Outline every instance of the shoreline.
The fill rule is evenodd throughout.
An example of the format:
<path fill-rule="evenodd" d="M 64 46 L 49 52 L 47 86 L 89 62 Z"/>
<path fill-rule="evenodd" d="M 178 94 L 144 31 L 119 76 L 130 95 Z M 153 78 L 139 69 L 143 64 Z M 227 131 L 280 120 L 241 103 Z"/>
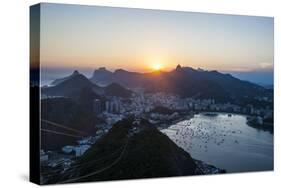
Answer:
<path fill-rule="evenodd" d="M 270 123 L 265 123 L 259 124 L 255 122 L 254 121 L 254 117 L 247 117 L 247 125 L 258 130 L 262 130 L 263 131 L 268 132 L 273 135 L 274 133 L 274 124 Z"/>
<path fill-rule="evenodd" d="M 224 169 L 221 169 L 213 165 L 207 163 L 203 161 L 192 158 L 201 172 L 203 172 L 204 175 L 217 174 L 223 174 L 228 172 Z"/>
<path fill-rule="evenodd" d="M 160 123 L 160 124 L 158 123 L 154 125 L 157 127 L 157 129 L 161 131 L 161 130 L 166 129 L 173 125 L 185 120 L 189 120 L 195 117 L 193 116 L 199 113 L 197 112 L 193 112 L 193 113 L 188 115 L 186 114 L 180 117 L 173 120 L 168 121 L 164 123 Z"/>
<path fill-rule="evenodd" d="M 185 151 L 186 152 L 189 154 L 195 163 L 199 171 L 203 173 L 203 175 L 220 174 L 226 173 L 228 172 L 224 169 L 221 169 L 213 165 L 207 163 L 201 160 L 196 159 L 191 156 L 189 152 Z M 193 116 L 200 113 L 203 113 L 201 112 L 193 112 L 193 113 L 189 115 L 185 115 L 181 117 L 176 119 L 177 120 L 172 120 L 168 123 L 163 126 L 164 125 L 158 125 L 156 124 L 158 130 L 160 131 L 164 129 L 168 129 L 171 126 L 185 120 L 189 120 L 195 117 Z M 168 138 L 172 141 L 174 141 L 170 139 L 171 138 Z M 180 147 L 179 145 L 178 147 Z"/>
<path fill-rule="evenodd" d="M 252 127 L 253 128 L 257 130 L 261 130 L 266 132 L 270 132 L 270 134 L 273 134 L 270 129 L 273 129 L 273 125 L 272 123 L 270 127 L 270 124 L 264 123 L 262 125 L 252 124 L 249 122 L 249 118 L 255 118 L 255 116 L 251 116 L 243 114 L 234 113 L 220 112 L 214 112 L 206 111 L 198 112 L 198 110 L 195 114 L 194 112 L 193 115 L 185 115 L 180 117 L 173 121 L 169 121 L 165 126 L 157 127 L 161 132 L 163 129 L 170 129 L 168 128 L 182 121 L 188 121 L 193 118 L 196 114 L 200 114 L 214 116 L 221 114 L 226 115 L 232 116 L 233 115 L 237 115 L 244 116 L 246 119 L 246 126 Z M 200 170 L 205 174 L 213 174 L 228 173 L 226 169 L 222 169 L 215 166 L 211 164 L 209 164 L 201 160 L 196 159 L 191 156 Z M 191 155 L 188 151 L 185 152 L 189 153 Z"/>
<path fill-rule="evenodd" d="M 226 112 L 208 111 L 193 111 L 192 114 L 188 115 L 184 115 L 176 119 L 168 121 L 165 124 L 163 123 L 158 124 L 160 123 L 155 124 L 155 125 L 159 131 L 160 130 L 166 129 L 173 125 L 185 120 L 189 120 L 193 118 L 194 118 L 195 115 L 200 114 L 208 115 L 209 114 L 210 116 L 220 114 L 225 114 L 238 115 L 246 117 L 247 121 L 247 125 L 258 130 L 269 132 L 272 134 L 274 134 L 274 124 L 268 123 L 264 123 L 261 125 L 255 124 L 250 122 L 252 121 L 249 121 L 255 117 L 255 116 L 244 114 L 232 112 Z"/>

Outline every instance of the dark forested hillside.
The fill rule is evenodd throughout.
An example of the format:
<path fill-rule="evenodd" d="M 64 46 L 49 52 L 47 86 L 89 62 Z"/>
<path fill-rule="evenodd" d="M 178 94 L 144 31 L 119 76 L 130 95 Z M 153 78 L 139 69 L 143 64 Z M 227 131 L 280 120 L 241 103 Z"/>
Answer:
<path fill-rule="evenodd" d="M 87 110 L 82 106 L 78 104 L 73 100 L 68 98 L 53 98 L 51 99 L 47 99 L 41 100 L 41 119 L 44 121 L 41 121 L 41 128 L 47 130 L 56 131 L 60 133 L 72 135 L 70 136 L 43 131 L 41 131 L 42 135 L 41 137 L 42 149 L 61 149 L 61 147 L 68 144 L 72 144 L 78 139 L 82 137 L 82 136 L 93 135 L 95 131 L 95 125 L 101 121 L 100 119 L 95 116 L 92 112 Z M 53 123 L 61 125 L 67 128 L 63 128 L 55 125 Z"/>
<path fill-rule="evenodd" d="M 167 137 L 146 121 L 144 120 L 140 121 L 140 124 L 136 124 L 133 119 L 127 119 L 121 121 L 114 125 L 112 129 L 85 153 L 79 161 L 70 170 L 65 172 L 60 178 L 55 178 L 49 181 L 58 182 L 76 182 L 98 180 L 96 181 L 105 180 L 129 179 L 136 178 L 149 178 L 175 176 L 200 174 L 194 161 L 189 154 L 180 148 Z"/>

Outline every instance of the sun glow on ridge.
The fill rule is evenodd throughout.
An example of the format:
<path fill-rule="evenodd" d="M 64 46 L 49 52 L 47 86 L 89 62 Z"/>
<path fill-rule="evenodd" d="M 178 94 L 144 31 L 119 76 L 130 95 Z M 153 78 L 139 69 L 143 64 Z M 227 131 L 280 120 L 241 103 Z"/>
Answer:
<path fill-rule="evenodd" d="M 156 71 L 162 70 L 163 69 L 163 65 L 162 64 L 157 62 L 157 63 L 152 64 L 151 68 Z"/>

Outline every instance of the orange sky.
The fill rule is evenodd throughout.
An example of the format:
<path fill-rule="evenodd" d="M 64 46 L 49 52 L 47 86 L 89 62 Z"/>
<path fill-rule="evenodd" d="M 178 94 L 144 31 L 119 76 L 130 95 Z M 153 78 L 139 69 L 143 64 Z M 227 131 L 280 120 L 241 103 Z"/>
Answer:
<path fill-rule="evenodd" d="M 175 68 L 177 64 L 198 68 L 232 71 L 243 71 L 273 69 L 273 18 L 262 17 L 239 16 L 168 11 L 133 9 L 54 4 L 43 4 L 41 8 L 41 25 L 40 58 L 42 67 L 76 67 L 89 68 L 106 67 L 111 70 L 121 68 L 133 71 L 147 72 L 153 70 L 154 64 L 160 64 L 163 70 L 168 70 Z"/>

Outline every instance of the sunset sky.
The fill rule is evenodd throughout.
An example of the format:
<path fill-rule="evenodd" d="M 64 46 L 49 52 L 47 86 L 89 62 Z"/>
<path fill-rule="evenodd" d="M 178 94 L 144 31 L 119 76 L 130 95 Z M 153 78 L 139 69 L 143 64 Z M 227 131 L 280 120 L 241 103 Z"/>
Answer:
<path fill-rule="evenodd" d="M 73 68 L 77 67 L 94 69 L 98 67 L 106 67 L 111 70 L 122 68 L 127 70 L 144 72 L 156 69 L 171 70 L 178 64 L 191 67 L 212 70 L 241 72 L 254 71 L 272 71 L 274 58 L 274 35 L 273 18 L 267 17 L 240 16 L 169 11 L 117 8 L 53 4 L 42 4 L 41 11 L 41 42 L 40 54 L 41 66 L 47 68 Z"/>

